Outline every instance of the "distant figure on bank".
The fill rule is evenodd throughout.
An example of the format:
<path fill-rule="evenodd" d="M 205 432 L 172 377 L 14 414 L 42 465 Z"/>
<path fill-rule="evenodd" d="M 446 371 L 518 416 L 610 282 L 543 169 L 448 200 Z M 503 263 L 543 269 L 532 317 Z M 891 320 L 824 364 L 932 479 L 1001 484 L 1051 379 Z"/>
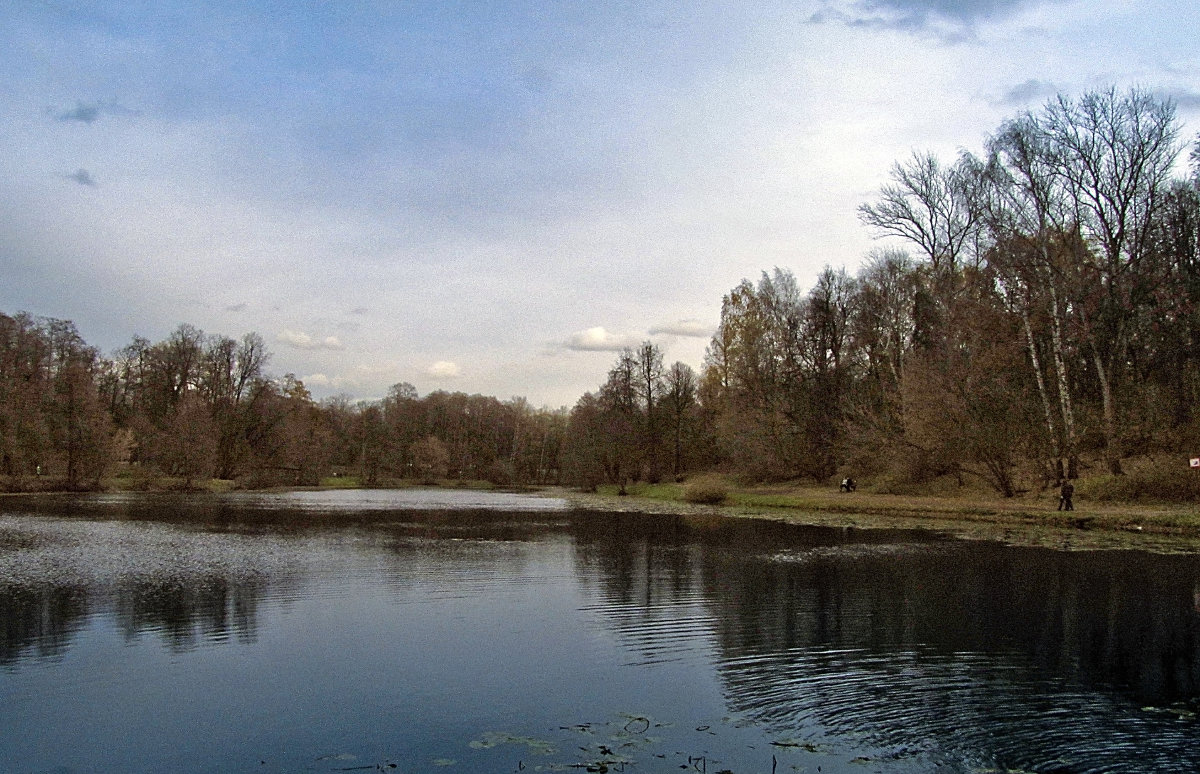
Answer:
<path fill-rule="evenodd" d="M 1072 499 L 1074 488 L 1069 480 L 1063 480 L 1060 485 L 1060 496 L 1057 510 L 1064 511 L 1074 511 Z"/>
<path fill-rule="evenodd" d="M 853 492 L 856 488 L 856 481 L 851 477 L 847 477 L 842 480 L 839 488 L 841 492 Z"/>

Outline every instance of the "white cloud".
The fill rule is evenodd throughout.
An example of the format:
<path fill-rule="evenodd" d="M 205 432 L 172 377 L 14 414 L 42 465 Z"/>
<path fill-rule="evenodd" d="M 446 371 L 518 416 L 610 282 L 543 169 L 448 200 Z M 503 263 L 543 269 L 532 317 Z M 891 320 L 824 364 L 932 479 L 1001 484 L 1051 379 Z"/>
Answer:
<path fill-rule="evenodd" d="M 337 373 L 316 372 L 303 377 L 302 381 L 309 387 L 333 391 L 351 391 L 358 397 L 364 399 L 376 399 L 383 396 L 389 386 L 401 380 L 400 375 L 404 370 L 395 363 L 357 365 Z"/>
<path fill-rule="evenodd" d="M 441 360 L 434 363 L 425 370 L 428 376 L 439 378 L 453 378 L 459 376 L 461 372 L 460 368 L 455 362 Z"/>
<path fill-rule="evenodd" d="M 649 332 L 652 335 L 668 335 L 701 338 L 710 338 L 713 334 L 716 326 L 694 319 L 683 319 L 672 322 L 661 324 L 651 328 Z"/>
<path fill-rule="evenodd" d="M 628 334 L 617 334 L 608 332 L 603 326 L 597 326 L 573 333 L 564 345 L 569 349 L 579 351 L 619 351 L 627 347 L 636 346 L 639 342 L 638 337 Z"/>
<path fill-rule="evenodd" d="M 323 72 L 270 54 L 246 68 L 228 59 L 255 46 L 194 47 L 203 26 L 130 59 L 130 39 L 28 3 L 29 24 L 0 26 L 0 62 L 10 109 L 0 115 L 0 195 L 11 215 L 0 237 L 6 268 L 0 307 L 71 319 L 102 350 L 124 346 L 134 334 L 160 339 L 181 321 L 233 336 L 255 329 L 271 339 L 271 373 L 307 374 L 316 394 L 344 390 L 360 398 L 380 398 L 391 384 L 409 380 L 425 391 L 438 383 L 427 367 L 449 353 L 463 364 L 456 388 L 501 396 L 523 394 L 536 404 L 567 405 L 604 378 L 603 358 L 653 336 L 668 359 L 700 366 L 709 331 L 697 319 L 716 323 L 723 293 L 775 266 L 791 269 L 806 287 L 825 263 L 852 270 L 876 244 L 855 213 L 876 194 L 893 162 L 925 148 L 951 160 L 960 149 L 976 150 L 1004 118 L 1050 92 L 1134 82 L 1177 96 L 1189 139 L 1197 132 L 1196 49 L 1178 30 L 1196 28 L 1200 4 L 1120 0 L 806 0 L 800 4 L 771 0 L 742 6 L 702 3 L 682 13 L 651 4 L 645 16 L 599 2 L 587 13 L 541 13 L 516 54 L 488 48 L 482 58 L 451 30 L 413 27 L 407 10 L 383 19 L 351 12 L 318 55 L 339 73 L 344 89 L 322 90 Z M 387 51 L 398 34 L 423 43 L 447 79 L 435 92 L 397 60 L 362 69 L 336 58 L 346 40 Z M 236 34 L 292 33 L 305 40 L 318 15 L 283 16 L 251 13 Z M 89 65 L 62 69 L 49 82 L 27 61 L 86 61 Z M 212 64 L 251 76 L 247 82 L 195 78 Z M 969 45 L 939 45 L 929 29 L 972 35 Z M 132 5 L 124 28 L 137 29 L 144 12 Z M 296 84 L 280 92 L 262 92 L 264 83 Z M 829 16 L 824 24 L 806 23 L 814 9 Z M 126 84 L 109 99 L 107 82 Z"/>
<path fill-rule="evenodd" d="M 312 336 L 307 333 L 285 329 L 277 335 L 276 342 L 293 348 L 307 350 L 340 350 L 344 347 L 339 340 L 333 336 L 318 338 Z"/>

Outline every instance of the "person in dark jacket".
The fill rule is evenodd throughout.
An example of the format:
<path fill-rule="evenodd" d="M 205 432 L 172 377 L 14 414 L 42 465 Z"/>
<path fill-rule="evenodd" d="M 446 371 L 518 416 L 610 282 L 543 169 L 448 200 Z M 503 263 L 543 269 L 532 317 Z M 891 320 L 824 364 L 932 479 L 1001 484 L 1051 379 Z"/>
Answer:
<path fill-rule="evenodd" d="M 1064 511 L 1074 511 L 1072 500 L 1074 491 L 1073 484 L 1068 480 L 1063 480 L 1060 485 L 1060 497 L 1057 510 Z"/>

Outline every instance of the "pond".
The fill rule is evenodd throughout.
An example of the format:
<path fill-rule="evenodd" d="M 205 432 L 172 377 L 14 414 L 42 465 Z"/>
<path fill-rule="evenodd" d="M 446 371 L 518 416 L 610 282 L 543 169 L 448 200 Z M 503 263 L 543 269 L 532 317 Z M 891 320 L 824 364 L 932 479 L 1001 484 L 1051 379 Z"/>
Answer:
<path fill-rule="evenodd" d="M 493 772 L 544 771 L 753 773 L 816 772 L 1195 772 L 1200 767 L 1200 557 L 1120 551 L 1064 552 L 953 539 L 932 533 L 811 527 L 713 516 L 587 512 L 554 498 L 442 490 L 398 490 L 204 496 L 116 495 L 10 498 L 0 501 L 0 772 Z"/>

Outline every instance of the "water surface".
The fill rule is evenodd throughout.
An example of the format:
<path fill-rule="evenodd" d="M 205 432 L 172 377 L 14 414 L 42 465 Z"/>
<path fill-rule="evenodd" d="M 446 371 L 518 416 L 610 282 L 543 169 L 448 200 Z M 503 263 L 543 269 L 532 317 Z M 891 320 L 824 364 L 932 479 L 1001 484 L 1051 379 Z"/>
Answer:
<path fill-rule="evenodd" d="M 1200 770 L 1197 684 L 1200 679 L 1200 558 L 1124 552 L 1061 552 L 946 539 L 919 532 L 831 529 L 693 515 L 608 514 L 573 510 L 562 500 L 493 493 L 410 490 L 310 492 L 195 497 L 144 495 L 4 499 L 0 514 L 0 771 L 427 771 L 858 772 L 1188 772 Z"/>

